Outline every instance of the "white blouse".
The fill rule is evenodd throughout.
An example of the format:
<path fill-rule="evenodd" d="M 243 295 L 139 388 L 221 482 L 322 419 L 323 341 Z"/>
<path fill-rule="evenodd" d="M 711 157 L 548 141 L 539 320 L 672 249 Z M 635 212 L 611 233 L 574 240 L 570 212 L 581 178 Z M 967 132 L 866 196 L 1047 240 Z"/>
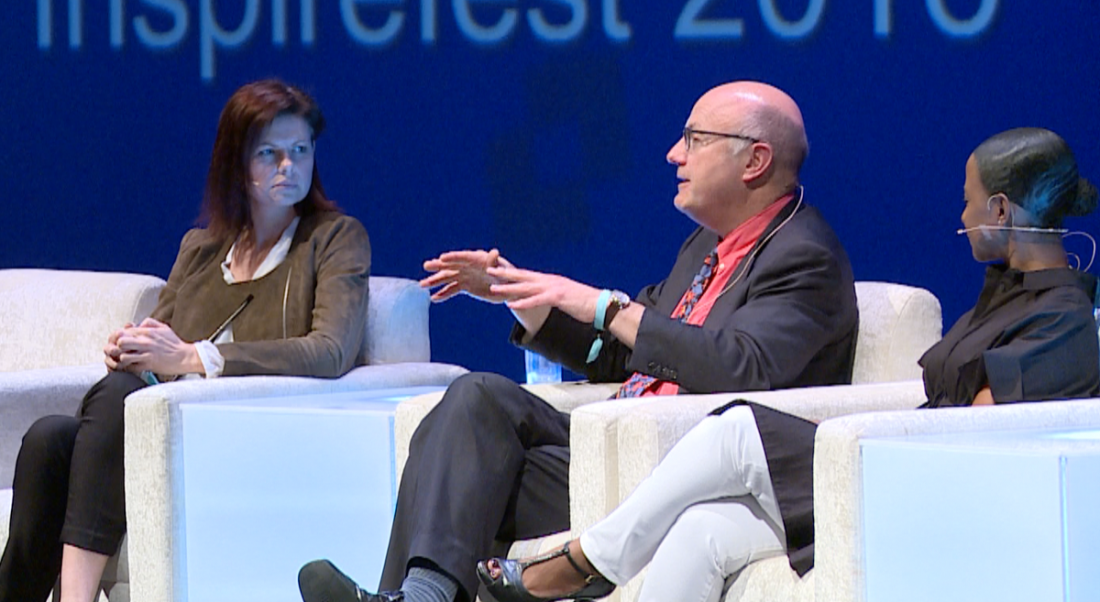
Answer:
<path fill-rule="evenodd" d="M 231 323 L 212 341 L 206 340 L 196 341 L 194 344 L 205 372 L 205 378 L 215 378 L 221 375 L 224 369 L 224 358 L 217 349 L 216 344 L 233 342 L 233 327 Z M 289 224 L 253 275 L 252 280 L 260 278 L 274 271 L 286 258 L 289 252 L 292 240 L 301 218 L 296 218 Z M 224 281 L 229 285 L 237 283 L 230 269 L 237 242 L 234 242 L 221 266 Z"/>

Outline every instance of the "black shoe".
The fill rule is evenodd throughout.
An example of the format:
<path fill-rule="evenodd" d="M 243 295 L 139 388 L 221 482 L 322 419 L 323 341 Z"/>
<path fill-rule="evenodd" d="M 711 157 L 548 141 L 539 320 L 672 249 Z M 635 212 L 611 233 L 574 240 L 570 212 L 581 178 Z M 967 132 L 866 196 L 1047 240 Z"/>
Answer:
<path fill-rule="evenodd" d="M 591 574 L 582 569 L 571 556 L 567 542 L 561 550 L 527 560 L 491 559 L 500 567 L 500 575 L 493 579 L 486 560 L 478 563 L 477 572 L 480 581 L 498 602 L 551 602 L 570 599 L 579 601 L 589 601 L 609 596 L 616 587 L 604 577 Z M 585 578 L 585 586 L 575 592 L 556 598 L 543 598 L 532 595 L 523 584 L 522 577 L 523 572 L 527 567 L 545 562 L 564 555 L 574 569 Z"/>
<path fill-rule="evenodd" d="M 329 560 L 317 560 L 307 564 L 300 569 L 298 577 L 299 588 L 304 602 L 402 602 L 405 595 L 401 592 L 382 592 L 372 594 L 361 589 L 354 581 L 339 570 Z"/>

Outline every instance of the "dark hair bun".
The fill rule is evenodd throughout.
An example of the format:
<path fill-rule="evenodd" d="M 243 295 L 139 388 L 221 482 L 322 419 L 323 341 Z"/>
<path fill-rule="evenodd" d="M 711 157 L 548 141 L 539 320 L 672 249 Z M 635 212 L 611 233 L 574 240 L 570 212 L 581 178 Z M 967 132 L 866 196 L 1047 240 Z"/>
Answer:
<path fill-rule="evenodd" d="M 1072 216 L 1084 216 L 1090 214 L 1096 209 L 1098 202 L 1098 192 L 1096 187 L 1083 177 L 1079 178 L 1077 194 L 1072 206 L 1068 209 L 1068 214 Z"/>

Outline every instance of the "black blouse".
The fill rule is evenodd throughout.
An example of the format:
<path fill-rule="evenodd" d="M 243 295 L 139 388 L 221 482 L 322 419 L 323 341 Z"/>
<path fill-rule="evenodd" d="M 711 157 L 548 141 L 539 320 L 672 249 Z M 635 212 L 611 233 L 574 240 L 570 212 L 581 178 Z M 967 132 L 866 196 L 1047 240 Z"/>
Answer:
<path fill-rule="evenodd" d="M 1093 300 L 1097 281 L 1094 276 L 1065 268 L 1023 272 L 999 264 L 987 268 L 984 284 L 976 306 L 960 318 L 941 340 L 927 351 L 919 362 L 924 371 L 924 381 L 928 402 L 921 407 L 970 406 L 977 393 L 988 384 L 996 404 L 1066 398 L 1096 397 L 1100 392 L 1100 349 L 1093 312 Z"/>

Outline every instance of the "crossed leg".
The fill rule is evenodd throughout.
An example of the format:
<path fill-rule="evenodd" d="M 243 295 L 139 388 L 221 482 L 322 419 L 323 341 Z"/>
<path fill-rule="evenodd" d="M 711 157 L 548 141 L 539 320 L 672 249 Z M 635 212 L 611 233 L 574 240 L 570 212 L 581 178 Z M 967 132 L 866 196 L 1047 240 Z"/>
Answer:
<path fill-rule="evenodd" d="M 589 566 L 613 583 L 622 585 L 652 561 L 654 565 L 654 589 L 666 584 L 676 588 L 674 599 L 684 599 L 684 580 L 674 574 L 680 572 L 686 550 L 716 567 L 697 578 L 708 582 L 691 585 L 702 593 L 695 599 L 706 600 L 720 593 L 724 579 L 754 559 L 784 552 L 785 535 L 762 444 L 751 407 L 741 406 L 705 419 L 680 440 L 647 479 L 613 512 L 570 544 L 571 555 L 585 571 Z M 529 566 L 523 573 L 524 587 L 535 596 L 563 596 L 583 585 L 582 575 L 561 556 L 546 562 Z M 720 532 L 707 526 L 700 529 L 700 519 L 709 514 L 726 522 Z M 666 541 L 669 552 L 658 554 Z M 490 564 L 494 572 L 500 563 Z"/>

